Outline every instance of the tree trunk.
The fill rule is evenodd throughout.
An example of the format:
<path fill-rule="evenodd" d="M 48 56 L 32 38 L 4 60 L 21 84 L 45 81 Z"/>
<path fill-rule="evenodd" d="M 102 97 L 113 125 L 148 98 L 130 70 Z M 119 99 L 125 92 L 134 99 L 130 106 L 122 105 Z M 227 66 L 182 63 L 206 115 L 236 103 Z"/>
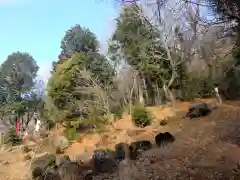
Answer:
<path fill-rule="evenodd" d="M 149 102 L 149 100 L 147 88 L 145 77 L 142 78 L 143 81 L 144 89 L 146 100 L 146 102 Z"/>
<path fill-rule="evenodd" d="M 144 103 L 143 92 L 141 87 L 139 87 L 139 101 L 141 105 L 142 105 L 146 104 Z"/>

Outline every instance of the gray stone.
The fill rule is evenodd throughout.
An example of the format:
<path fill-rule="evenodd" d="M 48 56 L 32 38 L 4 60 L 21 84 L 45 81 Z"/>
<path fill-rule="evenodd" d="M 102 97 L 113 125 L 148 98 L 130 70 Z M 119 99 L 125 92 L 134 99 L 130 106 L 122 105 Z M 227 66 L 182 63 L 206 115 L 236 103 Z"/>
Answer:
<path fill-rule="evenodd" d="M 55 161 L 56 165 L 57 166 L 61 166 L 63 164 L 71 162 L 70 157 L 66 155 L 63 156 L 59 155 L 60 156 L 56 156 L 56 163 Z"/>
<path fill-rule="evenodd" d="M 92 161 L 93 159 L 93 166 L 94 170 L 96 173 L 101 172 L 106 172 L 111 173 L 116 171 L 117 169 L 117 160 L 115 158 L 115 154 L 114 152 L 101 149 L 98 149 L 93 152 Z"/>
<path fill-rule="evenodd" d="M 79 176 L 80 178 L 81 172 L 82 174 L 81 168 L 79 164 L 75 162 L 71 162 L 63 164 L 58 168 L 58 173 L 61 179 L 62 180 L 78 180 Z"/>
<path fill-rule="evenodd" d="M 56 149 L 58 148 L 62 151 L 63 151 L 67 148 L 69 147 L 69 142 L 67 138 L 63 136 L 56 136 L 52 139 L 52 143 L 53 145 Z"/>
<path fill-rule="evenodd" d="M 211 110 L 208 105 L 207 103 L 203 102 L 197 102 L 199 103 L 195 103 L 190 106 L 187 114 L 187 117 L 191 118 L 195 118 L 208 115 L 211 111 Z"/>
<path fill-rule="evenodd" d="M 31 164 L 31 168 L 32 170 L 38 167 L 44 169 L 45 169 L 49 166 L 51 166 L 55 164 L 56 156 L 52 154 L 46 153 L 41 153 L 43 154 L 39 155 L 33 159 L 33 160 Z"/>

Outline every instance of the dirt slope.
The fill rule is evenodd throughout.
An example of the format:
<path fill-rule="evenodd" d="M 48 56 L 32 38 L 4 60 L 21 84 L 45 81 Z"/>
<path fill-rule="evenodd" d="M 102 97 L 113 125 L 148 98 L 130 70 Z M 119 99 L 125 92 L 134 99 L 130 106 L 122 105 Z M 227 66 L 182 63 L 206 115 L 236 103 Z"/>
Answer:
<path fill-rule="evenodd" d="M 188 103 L 176 103 L 176 111 L 170 108 L 156 107 L 151 107 L 150 110 L 156 117 L 156 122 L 149 127 L 141 129 L 134 127 L 130 121 L 130 117 L 126 117 L 114 124 L 114 128 L 109 127 L 107 132 L 100 134 L 93 134 L 82 137 L 81 143 L 75 143 L 65 152 L 73 158 L 80 154 L 84 154 L 89 157 L 96 147 L 113 148 L 114 144 L 118 142 L 129 142 L 141 139 L 153 139 L 155 134 L 162 131 L 171 131 L 176 138 L 176 142 L 164 148 L 153 149 L 144 153 L 144 157 L 151 160 L 150 164 L 143 166 L 135 163 L 125 171 L 121 171 L 121 174 L 104 177 L 97 177 L 94 179 L 148 179 L 148 168 L 153 169 L 157 175 L 154 175 L 155 179 L 193 179 L 197 180 L 214 179 L 231 179 L 233 169 L 240 160 L 240 102 L 234 102 L 228 101 L 223 105 L 215 110 L 208 116 L 200 119 L 192 120 L 184 119 L 180 117 L 188 107 Z M 18 180 L 25 177 L 29 161 L 23 161 L 23 157 L 20 150 L 16 150 L 12 152 L 0 152 L 0 179 L 7 180 Z M 168 124 L 165 126 L 159 126 L 159 120 L 168 117 Z M 235 175 L 236 180 L 240 179 Z M 6 164 L 6 161 L 10 162 Z"/>
<path fill-rule="evenodd" d="M 185 122 L 182 129 L 174 135 L 178 138 L 176 142 L 164 149 L 154 149 L 145 153 L 146 156 L 151 156 L 154 154 L 156 157 L 156 162 L 153 164 L 161 175 L 162 179 L 230 179 L 240 179 L 240 168 L 239 171 L 239 176 L 233 178 L 233 170 L 240 161 L 240 118 L 239 114 L 240 106 L 240 102 L 225 102 L 229 104 L 220 107 L 207 117 L 194 121 L 189 121 Z"/>

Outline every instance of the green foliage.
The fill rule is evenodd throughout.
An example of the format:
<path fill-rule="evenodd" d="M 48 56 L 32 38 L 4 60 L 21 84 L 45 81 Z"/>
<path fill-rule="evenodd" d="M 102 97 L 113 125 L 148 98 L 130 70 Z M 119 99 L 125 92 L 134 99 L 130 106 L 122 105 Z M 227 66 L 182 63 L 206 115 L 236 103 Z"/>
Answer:
<path fill-rule="evenodd" d="M 182 81 L 181 92 L 182 90 L 182 99 L 185 100 L 191 100 L 197 97 L 198 98 L 206 98 L 210 97 L 214 95 L 214 90 L 213 92 L 215 81 L 213 80 L 211 80 L 207 77 L 201 76 L 203 77 L 198 77 L 196 76 L 192 73 L 188 73 Z"/>
<path fill-rule="evenodd" d="M 62 154 L 65 152 L 59 147 L 57 147 L 55 152 L 57 155 Z"/>
<path fill-rule="evenodd" d="M 1 65 L 0 74 L 0 79 L 8 89 L 8 93 L 10 93 L 8 98 L 10 99 L 14 99 L 18 98 L 16 93 L 24 92 L 29 91 L 29 89 L 33 87 L 34 83 L 34 79 L 36 76 L 39 68 L 32 56 L 27 53 L 15 52 L 17 53 L 13 53 L 7 57 L 6 61 Z"/>
<path fill-rule="evenodd" d="M 45 125 L 46 129 L 52 130 L 51 129 L 55 127 L 55 122 L 50 120 L 45 120 L 46 127 Z"/>
<path fill-rule="evenodd" d="M 93 92 L 89 91 L 85 92 L 82 90 L 94 84 L 89 80 L 90 77 L 85 77 L 79 72 L 85 68 L 91 72 L 90 76 L 95 79 L 97 79 L 96 83 L 104 85 L 111 83 L 111 79 L 113 75 L 113 70 L 110 65 L 105 58 L 97 54 L 75 53 L 72 57 L 63 63 L 64 64 L 59 65 L 57 70 L 52 76 L 49 81 L 48 86 L 48 94 L 51 99 L 53 103 L 58 109 L 62 111 L 62 116 L 63 118 L 75 111 L 78 105 L 79 104 L 75 104 L 81 100 L 93 100 L 94 90 Z"/>
<path fill-rule="evenodd" d="M 111 109 L 111 113 L 116 117 L 120 119 L 122 118 L 122 115 L 124 111 L 124 108 L 120 106 L 113 106 Z"/>
<path fill-rule="evenodd" d="M 111 153 L 115 151 L 111 148 L 108 148 L 108 146 L 105 150 L 105 151 Z"/>
<path fill-rule="evenodd" d="M 83 28 L 79 25 L 75 25 L 66 31 L 65 35 L 62 40 L 61 43 L 61 52 L 59 56 L 59 60 L 57 62 L 53 62 L 52 65 L 53 69 L 52 73 L 56 71 L 58 64 L 61 64 L 68 60 L 73 54 L 77 52 L 92 53 L 98 53 L 99 47 L 99 42 L 98 42 L 96 37 L 89 29 L 85 28 Z"/>
<path fill-rule="evenodd" d="M 70 141 L 76 140 L 79 139 L 79 134 L 77 132 L 75 127 L 71 127 L 73 128 L 67 128 L 64 133 L 64 136 Z"/>
<path fill-rule="evenodd" d="M 170 78 L 171 69 L 170 68 L 169 61 L 165 61 L 166 56 L 166 52 L 161 46 L 160 36 L 159 32 L 155 30 L 154 26 L 148 23 L 144 18 L 143 12 L 140 7 L 135 5 L 131 5 L 123 8 L 119 18 L 118 18 L 116 31 L 111 39 L 116 42 L 114 47 L 110 47 L 109 50 L 112 54 L 116 53 L 120 48 L 128 64 L 141 71 L 149 80 L 154 81 L 160 82 L 161 77 L 168 79 Z"/>
<path fill-rule="evenodd" d="M 51 112 L 47 112 L 48 116 L 54 117 L 60 121 L 65 120 L 72 116 L 72 115 L 77 113 L 82 114 L 79 110 L 85 107 L 86 101 L 94 101 L 94 97 L 96 92 L 99 88 L 97 87 L 89 88 L 98 84 L 101 88 L 112 84 L 112 78 L 114 74 L 113 68 L 109 62 L 105 57 L 98 53 L 99 43 L 96 38 L 94 34 L 87 29 L 83 28 L 79 25 L 77 25 L 67 30 L 65 35 L 61 42 L 61 47 L 62 51 L 58 62 L 53 62 L 54 70 L 52 76 L 49 81 L 47 90 L 50 98 L 51 103 L 49 103 L 51 107 L 46 108 Z M 86 70 L 90 74 L 83 74 L 82 72 Z"/>
<path fill-rule="evenodd" d="M 152 118 L 150 114 L 147 109 L 141 106 L 135 106 L 133 109 L 132 115 L 132 119 L 136 126 L 143 127 L 150 125 L 152 121 Z"/>
<path fill-rule="evenodd" d="M 232 68 L 226 73 L 226 76 L 222 79 L 220 83 L 220 87 L 219 88 L 225 97 L 225 98 L 230 99 L 236 99 L 240 97 L 240 84 L 239 80 L 240 76 L 240 71 L 238 69 Z"/>
<path fill-rule="evenodd" d="M 61 117 L 63 116 L 64 112 L 58 110 L 58 109 L 54 104 L 52 101 L 52 99 L 48 96 L 46 96 L 44 100 L 43 106 L 42 107 L 40 113 L 41 118 L 44 120 L 44 123 L 47 129 L 50 129 L 55 126 L 55 123 L 61 121 L 62 119 Z"/>
<path fill-rule="evenodd" d="M 35 81 L 33 80 L 37 77 L 37 72 L 39 68 L 32 56 L 27 53 L 15 52 L 17 53 L 13 53 L 7 57 L 6 61 L 4 61 L 0 68 L 0 91 L 1 89 L 0 102 L 1 103 L 0 112 L 2 117 L 13 115 L 18 119 L 24 115 L 26 111 L 36 111 L 41 100 L 41 96 L 35 91 L 34 87 Z M 9 121 L 13 124 L 15 122 Z"/>
<path fill-rule="evenodd" d="M 48 161 L 46 165 L 45 169 L 48 167 L 54 167 L 56 164 L 56 155 L 54 154 L 50 154 Z"/>
<path fill-rule="evenodd" d="M 61 42 L 61 50 L 62 48 L 61 56 L 65 56 L 70 55 L 76 52 L 94 52 L 98 51 L 99 46 L 99 42 L 98 42 L 96 37 L 89 29 L 85 28 L 83 28 L 79 25 L 76 25 L 67 30 L 64 37 Z"/>
<path fill-rule="evenodd" d="M 130 65 L 134 69 L 138 70 L 140 74 L 141 79 L 145 79 L 146 87 L 146 92 L 149 98 L 155 99 L 158 93 L 155 87 L 162 87 L 164 83 L 167 83 L 171 78 L 172 69 L 171 68 L 170 62 L 167 58 L 166 50 L 162 47 L 161 35 L 157 28 L 147 20 L 144 16 L 143 10 L 138 6 L 134 4 L 122 8 L 120 16 L 117 21 L 116 29 L 111 39 L 112 43 L 110 44 L 109 51 L 112 61 L 117 61 L 120 59 L 124 59 L 126 64 Z M 150 100 L 152 104 L 153 101 Z"/>
<path fill-rule="evenodd" d="M 16 135 L 16 132 L 14 128 L 11 128 L 8 132 L 6 138 L 7 136 L 5 143 L 9 143 L 13 145 L 14 146 L 20 145 L 22 142 L 22 140 L 20 136 Z"/>

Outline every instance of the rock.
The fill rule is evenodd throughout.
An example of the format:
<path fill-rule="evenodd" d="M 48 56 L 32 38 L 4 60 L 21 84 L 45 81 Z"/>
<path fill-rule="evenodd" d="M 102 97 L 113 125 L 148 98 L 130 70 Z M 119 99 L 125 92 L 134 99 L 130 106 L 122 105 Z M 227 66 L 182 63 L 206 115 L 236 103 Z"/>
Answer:
<path fill-rule="evenodd" d="M 71 162 L 70 157 L 66 155 L 63 156 L 59 155 L 60 156 L 56 156 L 56 162 L 55 162 L 57 167 L 58 166 L 59 166 L 65 163 L 67 163 Z"/>
<path fill-rule="evenodd" d="M 32 170 L 38 167 L 44 169 L 45 169 L 50 166 L 54 166 L 55 164 L 56 156 L 52 154 L 44 153 L 45 154 L 41 154 L 41 156 L 35 157 L 31 164 L 31 168 Z"/>
<path fill-rule="evenodd" d="M 35 179 L 39 178 L 40 177 L 44 174 L 44 172 L 43 168 L 37 167 L 33 169 L 32 172 L 32 178 Z"/>
<path fill-rule="evenodd" d="M 37 180 L 62 180 L 57 172 L 46 171 L 43 175 L 36 179 Z"/>
<path fill-rule="evenodd" d="M 58 174 L 55 170 L 56 169 L 51 167 L 47 167 L 44 169 L 39 167 L 35 167 L 37 168 L 33 169 L 32 174 L 32 179 L 35 180 L 61 180 L 59 175 Z"/>
<path fill-rule="evenodd" d="M 190 106 L 187 114 L 185 115 L 190 118 L 195 118 L 208 115 L 211 111 L 211 110 L 207 104 L 208 103 L 202 102 L 198 102 L 200 103 L 196 103 Z"/>
<path fill-rule="evenodd" d="M 80 165 L 76 162 L 70 162 L 68 163 L 62 164 L 58 169 L 59 177 L 60 175 L 61 180 L 78 180 L 82 173 L 82 171 Z"/>
<path fill-rule="evenodd" d="M 115 172 L 115 171 L 117 167 L 117 161 L 115 159 L 114 154 L 115 154 L 114 152 L 101 149 L 98 149 L 93 152 L 92 161 L 93 159 L 93 168 L 95 172 L 95 173 L 102 172 L 106 172 L 111 173 Z"/>
<path fill-rule="evenodd" d="M 175 141 L 175 139 L 172 134 L 168 132 L 163 132 L 165 133 L 160 133 L 155 136 L 155 142 L 158 147 L 160 147 L 166 145 L 167 143 L 171 143 Z"/>
<path fill-rule="evenodd" d="M 152 148 L 152 145 L 150 141 L 148 140 L 144 140 L 142 141 L 138 141 L 131 143 L 129 148 L 130 150 L 130 159 L 135 160 L 136 160 L 139 154 L 143 151 L 144 151 L 148 150 Z"/>
<path fill-rule="evenodd" d="M 122 161 L 123 160 L 128 156 L 129 156 L 129 150 L 130 152 L 129 145 L 125 143 L 119 143 L 115 145 L 115 157 L 118 161 Z"/>
<path fill-rule="evenodd" d="M 58 147 L 60 151 L 64 151 L 65 149 L 69 147 L 69 142 L 67 138 L 63 136 L 57 136 L 53 138 L 52 141 L 53 146 L 57 149 Z"/>
<path fill-rule="evenodd" d="M 85 172 L 81 174 L 81 178 L 79 179 L 84 180 L 92 180 L 93 178 L 93 174 L 92 170 L 87 170 L 89 171 L 85 171 Z"/>

